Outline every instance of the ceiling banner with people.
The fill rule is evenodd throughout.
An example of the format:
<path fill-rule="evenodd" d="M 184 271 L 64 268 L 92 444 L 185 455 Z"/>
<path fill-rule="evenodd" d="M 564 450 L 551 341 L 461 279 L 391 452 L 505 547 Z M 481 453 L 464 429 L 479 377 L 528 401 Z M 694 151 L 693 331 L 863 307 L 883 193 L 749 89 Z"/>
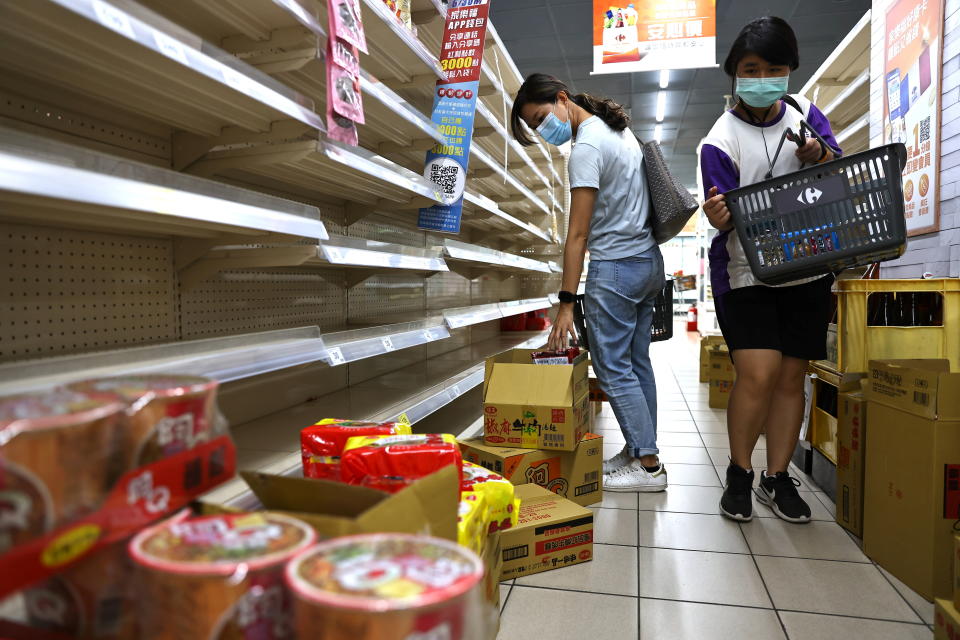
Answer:
<path fill-rule="evenodd" d="M 610 0 L 594 0 L 593 25 L 594 62 L 593 73 L 598 74 L 709 67 L 716 67 L 716 0 L 639 0 L 626 4 L 621 0 L 616 4 L 610 4 Z"/>

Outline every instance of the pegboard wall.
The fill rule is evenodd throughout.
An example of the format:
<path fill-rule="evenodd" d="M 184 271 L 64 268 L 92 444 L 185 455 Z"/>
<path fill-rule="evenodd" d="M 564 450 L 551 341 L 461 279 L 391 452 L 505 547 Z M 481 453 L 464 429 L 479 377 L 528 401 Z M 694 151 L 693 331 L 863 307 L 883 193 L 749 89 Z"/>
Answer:
<path fill-rule="evenodd" d="M 178 315 L 171 242 L 167 240 L 3 224 L 0 228 L 0 248 L 5 272 L 0 283 L 0 362 L 125 347 L 178 339 Z"/>

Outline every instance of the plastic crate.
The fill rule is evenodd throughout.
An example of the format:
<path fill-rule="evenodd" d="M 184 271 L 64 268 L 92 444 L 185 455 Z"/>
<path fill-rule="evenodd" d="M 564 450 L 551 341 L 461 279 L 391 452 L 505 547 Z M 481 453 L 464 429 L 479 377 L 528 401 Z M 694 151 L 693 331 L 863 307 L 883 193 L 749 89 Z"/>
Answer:
<path fill-rule="evenodd" d="M 837 320 L 837 358 L 835 369 L 841 372 L 865 372 L 871 359 L 941 358 L 950 360 L 952 370 L 960 370 L 960 280 L 951 278 L 920 280 L 839 280 L 835 286 L 838 297 Z M 870 297 L 879 294 L 892 294 L 899 296 L 927 293 L 936 295 L 939 302 L 933 321 L 939 323 L 931 326 L 879 326 L 869 312 L 877 309 Z"/>
<path fill-rule="evenodd" d="M 906 148 L 901 142 L 873 149 L 731 191 L 725 195 L 736 230 L 752 272 L 761 281 L 768 284 L 780 284 L 802 278 L 841 271 L 846 268 L 894 259 L 903 254 L 906 238 L 901 173 L 906 161 Z"/>
<path fill-rule="evenodd" d="M 673 336 L 673 296 L 674 284 L 672 278 L 667 278 L 664 287 L 658 295 L 655 302 L 651 330 L 651 342 L 670 340 Z M 585 325 L 584 304 L 585 295 L 578 295 L 574 310 L 574 322 L 579 338 L 579 343 L 582 348 L 589 351 L 589 343 Z"/>

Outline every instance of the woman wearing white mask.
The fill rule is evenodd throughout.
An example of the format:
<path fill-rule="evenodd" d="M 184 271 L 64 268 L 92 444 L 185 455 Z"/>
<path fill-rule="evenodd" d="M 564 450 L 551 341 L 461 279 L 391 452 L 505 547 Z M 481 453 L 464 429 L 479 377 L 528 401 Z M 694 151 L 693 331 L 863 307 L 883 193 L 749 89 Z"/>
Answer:
<path fill-rule="evenodd" d="M 720 504 L 721 513 L 735 520 L 749 521 L 753 516 L 752 493 L 754 476 L 751 459 L 762 428 L 766 426 L 766 472 L 762 472 L 756 491 L 758 499 L 786 521 L 797 523 L 809 522 L 812 512 L 795 487 L 800 484 L 788 474 L 788 465 L 798 441 L 804 403 L 803 383 L 808 361 L 826 357 L 826 336 L 829 319 L 832 276 L 801 280 L 774 287 L 763 285 L 751 272 L 723 196 L 730 190 L 799 170 L 804 166 L 830 161 L 841 154 L 826 117 L 806 98 L 788 95 L 789 72 L 799 66 L 797 39 L 791 27 L 779 17 L 760 17 L 746 25 L 735 40 L 723 68 L 733 79 L 737 105 L 719 118 L 700 148 L 700 168 L 705 196 L 704 210 L 710 223 L 720 231 L 710 249 L 711 284 L 719 321 L 737 373 L 727 413 L 731 459 Z M 826 146 L 811 136 L 800 148 L 788 140 L 777 158 L 776 149 L 787 128 L 799 133 L 802 118 L 826 141 Z"/>
<path fill-rule="evenodd" d="M 560 306 L 549 341 L 551 349 L 561 348 L 574 332 L 573 305 L 588 247 L 591 255 L 585 293 L 585 314 L 594 368 L 618 420 L 626 443 L 622 451 L 604 462 L 604 489 L 611 491 L 663 491 L 667 485 L 667 472 L 659 461 L 656 440 L 656 386 L 649 353 L 654 302 L 664 283 L 663 259 L 650 229 L 650 202 L 639 143 L 629 128 L 629 118 L 619 104 L 584 94 L 574 95 L 560 80 L 541 73 L 528 76 L 518 92 L 512 110 L 512 134 L 523 145 L 534 144 L 523 123 L 535 130 L 546 142 L 560 146 L 573 139 L 574 143 L 568 166 L 571 194 L 569 226 L 564 253 L 564 265 Z"/>

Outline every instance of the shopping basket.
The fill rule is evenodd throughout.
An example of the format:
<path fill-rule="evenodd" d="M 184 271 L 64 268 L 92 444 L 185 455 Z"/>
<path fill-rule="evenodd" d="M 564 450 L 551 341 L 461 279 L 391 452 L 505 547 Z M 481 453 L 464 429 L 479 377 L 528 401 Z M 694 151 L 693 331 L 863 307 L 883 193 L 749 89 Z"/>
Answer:
<path fill-rule="evenodd" d="M 673 299 L 674 283 L 672 278 L 667 278 L 664 287 L 657 296 L 654 306 L 653 317 L 651 328 L 651 342 L 668 340 L 673 337 Z M 585 303 L 585 295 L 578 295 L 574 309 L 574 322 L 579 338 L 579 346 L 585 350 L 590 351 L 589 343 L 585 325 L 584 307 Z"/>
<path fill-rule="evenodd" d="M 883 146 L 727 192 L 726 198 L 738 236 L 752 271 L 759 280 L 767 284 L 779 284 L 802 278 L 841 271 L 846 268 L 894 259 L 903 254 L 906 238 L 901 172 L 906 162 L 906 149 L 902 142 Z"/>

